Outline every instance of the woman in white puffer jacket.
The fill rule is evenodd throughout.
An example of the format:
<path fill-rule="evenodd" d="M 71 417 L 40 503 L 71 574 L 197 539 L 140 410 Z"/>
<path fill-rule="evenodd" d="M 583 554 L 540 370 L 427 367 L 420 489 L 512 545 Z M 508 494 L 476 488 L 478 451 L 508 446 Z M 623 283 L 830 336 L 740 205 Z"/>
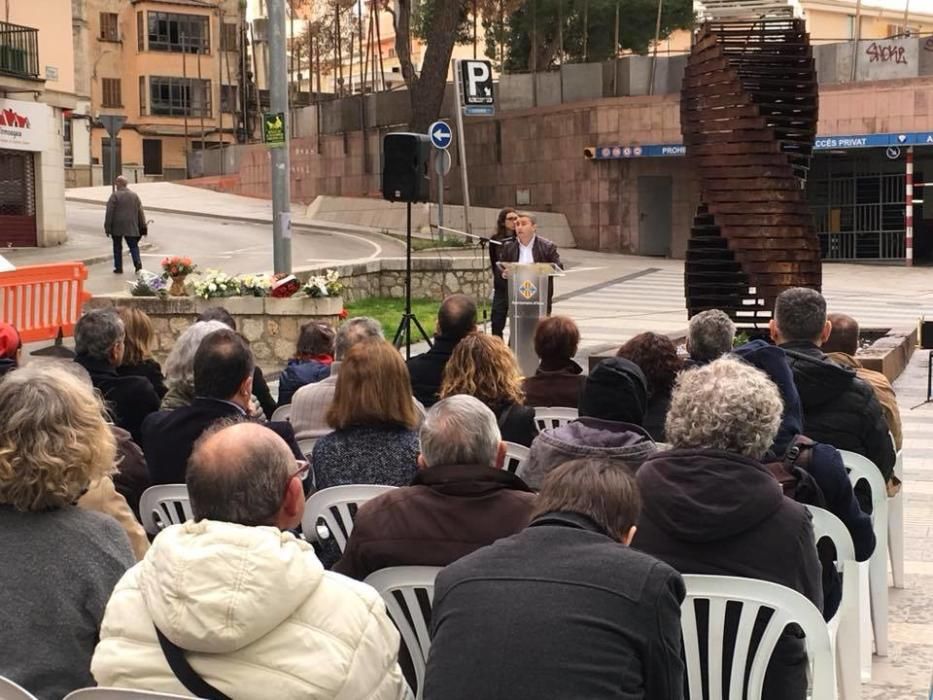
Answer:
<path fill-rule="evenodd" d="M 257 477 L 256 472 L 279 468 L 276 462 L 296 464 L 287 447 L 275 433 L 257 424 L 240 424 L 221 429 L 199 444 L 189 464 L 188 487 L 195 516 L 213 517 L 197 494 L 209 494 L 213 509 L 237 507 L 216 504 L 235 501 L 243 508 L 255 508 L 264 482 L 284 500 L 273 519 L 279 527 L 243 525 L 206 518 L 167 528 L 159 534 L 145 558 L 122 578 L 109 601 L 91 667 L 92 674 L 100 685 L 192 695 L 171 671 L 156 634 L 156 628 L 183 651 L 194 672 L 231 699 L 322 700 L 396 700 L 409 694 L 397 663 L 399 637 L 378 594 L 370 587 L 323 569 L 309 544 L 280 529 L 300 519 L 304 503 L 300 479 L 292 473 L 281 491 L 275 479 Z M 272 458 L 257 459 L 267 446 L 272 450 Z M 249 451 L 249 458 L 241 463 L 240 454 Z"/>

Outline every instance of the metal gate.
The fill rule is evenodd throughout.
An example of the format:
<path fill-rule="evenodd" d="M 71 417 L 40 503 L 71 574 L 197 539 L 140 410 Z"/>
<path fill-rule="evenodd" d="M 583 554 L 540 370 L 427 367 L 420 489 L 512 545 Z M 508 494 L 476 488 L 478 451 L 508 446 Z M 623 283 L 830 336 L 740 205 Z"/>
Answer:
<path fill-rule="evenodd" d="M 868 151 L 862 153 L 827 154 L 816 157 L 807 186 L 808 196 L 820 240 L 822 257 L 829 260 L 899 260 L 905 258 L 905 168 L 903 160 L 888 160 L 882 152 Z"/>
<path fill-rule="evenodd" d="M 32 152 L 0 150 L 0 246 L 37 246 L 35 163 L 35 156 Z"/>

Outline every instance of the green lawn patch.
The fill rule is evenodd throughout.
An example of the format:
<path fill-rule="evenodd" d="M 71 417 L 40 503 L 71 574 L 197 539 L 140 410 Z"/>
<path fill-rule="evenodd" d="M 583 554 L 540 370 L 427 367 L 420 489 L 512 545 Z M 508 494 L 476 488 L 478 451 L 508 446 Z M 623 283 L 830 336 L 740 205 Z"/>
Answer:
<path fill-rule="evenodd" d="M 372 297 L 347 304 L 346 307 L 349 317 L 362 316 L 372 317 L 380 322 L 388 339 L 391 339 L 397 329 L 404 311 L 404 299 L 381 297 Z M 434 331 L 436 318 L 440 302 L 433 299 L 412 299 L 412 311 L 430 337 Z M 420 340 L 418 332 L 415 328 L 412 336 L 413 342 Z"/>

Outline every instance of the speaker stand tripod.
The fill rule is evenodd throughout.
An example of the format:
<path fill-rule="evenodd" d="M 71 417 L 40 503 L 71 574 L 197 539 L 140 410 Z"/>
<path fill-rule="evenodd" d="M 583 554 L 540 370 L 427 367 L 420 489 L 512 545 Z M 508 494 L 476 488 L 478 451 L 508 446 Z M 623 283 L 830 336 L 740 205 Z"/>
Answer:
<path fill-rule="evenodd" d="M 420 333 L 423 339 L 432 347 L 432 341 L 417 318 L 411 311 L 411 286 L 412 266 L 411 262 L 412 242 L 411 204 L 409 200 L 406 204 L 406 265 L 405 288 L 405 309 L 394 337 L 393 343 L 396 348 L 400 348 L 403 335 L 405 340 L 406 352 L 406 360 L 411 358 L 411 349 L 412 323 Z"/>

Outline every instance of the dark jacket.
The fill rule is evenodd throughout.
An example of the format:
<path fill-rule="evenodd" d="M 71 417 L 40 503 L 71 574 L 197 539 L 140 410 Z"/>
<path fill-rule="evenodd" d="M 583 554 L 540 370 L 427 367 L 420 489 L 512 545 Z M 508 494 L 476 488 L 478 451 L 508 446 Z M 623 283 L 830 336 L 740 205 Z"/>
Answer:
<path fill-rule="evenodd" d="M 522 468 L 522 477 L 533 489 L 540 489 L 544 479 L 549 472 L 568 461 L 586 457 L 621 461 L 629 465 L 634 473 L 642 462 L 657 451 L 657 446 L 643 429 L 632 424 L 583 417 L 564 426 L 542 431 L 533 442 L 528 456 Z"/>
<path fill-rule="evenodd" d="M 139 237 L 146 234 L 146 225 L 145 214 L 140 199 L 136 193 L 128 189 L 117 190 L 112 193 L 107 203 L 106 208 L 104 227 L 107 236 Z"/>
<path fill-rule="evenodd" d="M 412 387 L 413 394 L 427 409 L 439 400 L 438 393 L 442 382 L 443 372 L 454 350 L 460 339 L 455 339 L 442 335 L 434 336 L 432 347 L 426 352 L 411 358 L 407 361 Z"/>
<path fill-rule="evenodd" d="M 256 366 L 254 370 L 252 392 L 253 396 L 257 399 L 267 420 L 271 418 L 276 408 L 276 403 L 273 397 L 260 367 Z"/>
<path fill-rule="evenodd" d="M 803 408 L 804 433 L 816 441 L 830 444 L 838 449 L 851 451 L 866 456 L 874 462 L 887 481 L 892 475 L 896 457 L 882 409 L 871 387 L 857 377 L 854 369 L 833 364 L 816 345 L 805 342 L 794 342 L 781 345 L 786 352 Z"/>
<path fill-rule="evenodd" d="M 430 566 L 445 566 L 478 549 L 522 530 L 529 522 L 534 496 L 530 489 L 513 473 L 480 465 L 445 465 L 421 469 L 409 487 L 400 488 L 369 501 L 360 507 L 344 554 L 333 570 L 361 581 L 373 572 L 386 567 L 415 565 Z"/>
<path fill-rule="evenodd" d="M 649 397 L 643 421 L 643 427 L 656 442 L 666 442 L 666 434 L 665 430 L 666 416 L 670 406 L 671 395 L 668 391 L 664 393 L 654 394 Z"/>
<path fill-rule="evenodd" d="M 353 484 L 379 484 L 395 486 L 407 486 L 417 474 L 417 457 L 420 451 L 417 432 L 393 425 L 379 426 L 356 426 L 337 430 L 317 439 L 312 455 L 312 465 L 318 490 L 334 486 Z"/>
<path fill-rule="evenodd" d="M 566 364 L 561 367 L 544 369 L 543 365 L 538 368 L 534 376 L 524 379 L 523 386 L 526 406 L 561 407 L 577 408 L 586 377 L 581 367 L 572 360 L 568 360 Z"/>
<path fill-rule="evenodd" d="M 822 609 L 821 571 L 809 515 L 803 506 L 783 496 L 781 487 L 766 467 L 754 460 L 731 453 L 715 450 L 677 449 L 661 452 L 644 462 L 636 475 L 644 506 L 632 546 L 666 562 L 681 573 L 736 576 L 770 581 L 797 590 Z M 788 628 L 779 643 L 766 674 L 764 698 L 768 700 L 804 700 L 807 686 L 807 656 L 798 629 Z"/>
<path fill-rule="evenodd" d="M 533 259 L 535 263 L 553 263 L 563 268 L 556 244 L 536 234 L 532 247 Z M 499 248 L 497 255 L 497 261 L 507 263 L 517 263 L 520 256 L 519 242 L 516 236 L 505 241 Z M 496 268 L 494 276 L 494 286 L 505 291 L 508 287 L 508 280 L 502 276 L 500 269 Z M 548 290 L 548 313 L 550 313 L 554 289 L 553 279 Z"/>
<path fill-rule="evenodd" d="M 295 392 L 303 386 L 317 382 L 330 375 L 330 364 L 312 360 L 308 361 L 303 361 L 296 359 L 291 359 L 279 377 L 278 406 L 289 405 Z"/>
<path fill-rule="evenodd" d="M 16 369 L 17 365 L 15 360 L 8 358 L 0 358 L 0 377 L 13 370 Z"/>
<path fill-rule="evenodd" d="M 152 485 L 144 455 L 140 446 L 134 442 L 130 433 L 116 426 L 111 426 L 117 447 L 117 470 L 112 476 L 116 491 L 124 497 L 138 519 L 139 517 L 139 503 L 142 493 Z"/>
<path fill-rule="evenodd" d="M 156 392 L 160 399 L 167 393 L 167 388 L 164 382 L 165 380 L 160 364 L 154 359 L 150 358 L 138 364 L 132 365 L 120 365 L 116 370 L 120 376 L 139 376 L 148 380 Z"/>
<path fill-rule="evenodd" d="M 502 441 L 512 442 L 529 447 L 534 439 L 538 434 L 538 429 L 535 420 L 535 411 L 532 407 L 508 403 L 500 403 L 490 407 L 495 415 L 500 429 Z"/>
<path fill-rule="evenodd" d="M 184 484 L 188 461 L 196 441 L 206 429 L 219 420 L 230 418 L 241 418 L 245 416 L 241 408 L 229 402 L 216 399 L 197 397 L 190 405 L 172 410 L 159 411 L 146 419 L 142 429 L 143 435 L 142 445 L 150 475 L 153 484 Z M 270 422 L 264 425 L 275 432 L 286 441 L 297 459 L 305 459 L 294 440 L 294 433 L 290 424 L 286 422 Z"/>
<path fill-rule="evenodd" d="M 88 371 L 93 384 L 101 393 L 107 405 L 115 424 L 130 432 L 136 442 L 141 442 L 143 420 L 150 414 L 159 409 L 160 398 L 148 380 L 138 376 L 120 376 L 115 368 L 106 361 L 93 358 L 79 353 L 74 360 Z"/>
<path fill-rule="evenodd" d="M 436 579 L 431 625 L 432 646 L 425 677 L 424 700 L 540 700 L 544 699 L 679 700 L 683 697 L 684 666 L 681 657 L 680 605 L 686 593 L 680 576 L 664 563 L 615 542 L 586 517 L 572 513 L 549 513 L 536 518 L 526 530 L 467 556 L 444 569 Z"/>

